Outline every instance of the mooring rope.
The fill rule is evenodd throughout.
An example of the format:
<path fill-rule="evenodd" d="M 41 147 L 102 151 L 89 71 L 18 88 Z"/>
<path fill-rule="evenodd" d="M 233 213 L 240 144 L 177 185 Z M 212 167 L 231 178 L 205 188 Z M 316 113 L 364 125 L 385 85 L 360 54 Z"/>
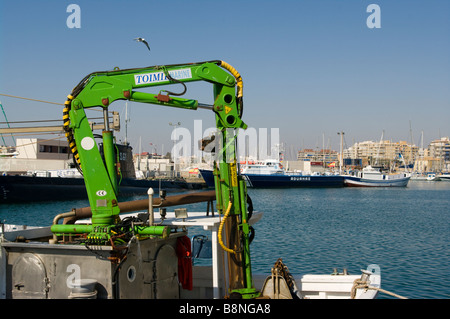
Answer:
<path fill-rule="evenodd" d="M 376 290 L 383 293 L 393 296 L 400 299 L 409 299 L 405 297 L 386 290 L 378 287 L 370 286 L 367 281 L 363 281 L 360 279 L 356 279 L 353 284 L 353 286 L 351 292 L 351 299 L 354 299 L 356 296 L 356 291 L 357 289 Z"/>

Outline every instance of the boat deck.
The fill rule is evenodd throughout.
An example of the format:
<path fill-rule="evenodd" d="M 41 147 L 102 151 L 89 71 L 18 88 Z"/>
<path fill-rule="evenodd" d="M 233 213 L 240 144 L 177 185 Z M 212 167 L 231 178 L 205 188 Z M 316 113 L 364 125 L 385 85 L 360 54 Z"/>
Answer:
<path fill-rule="evenodd" d="M 16 261 L 25 256 L 36 256 L 45 263 L 62 255 L 72 255 L 81 262 L 88 257 L 96 259 L 84 245 L 56 244 L 50 244 L 48 240 L 52 235 L 49 227 L 36 227 L 10 226 L 4 225 L 4 230 L 2 234 L 0 262 L 1 260 L 0 275 L 2 284 L 0 288 L 0 298 L 13 297 L 7 290 L 12 289 L 11 284 L 5 284 L 11 281 L 8 277 L 15 261 L 8 262 L 8 254 L 13 255 Z M 192 290 L 180 289 L 177 297 L 185 299 L 224 298 L 227 294 L 224 275 L 224 255 L 218 244 L 217 236 L 221 218 L 218 214 L 214 215 L 203 212 L 189 212 L 187 218 L 177 218 L 174 211 L 168 213 L 163 221 L 158 212 L 154 212 L 154 223 L 173 226 L 183 229 L 195 227 L 200 227 L 207 231 L 211 232 L 211 265 L 200 265 L 194 260 L 192 269 L 194 286 Z M 292 273 L 303 298 L 312 299 L 321 298 L 349 298 L 355 280 L 360 279 L 362 275 L 321 275 L 317 274 L 301 275 Z M 370 284 L 375 287 L 380 287 L 381 276 L 375 264 L 368 268 L 371 273 Z M 255 287 L 260 290 L 270 273 L 255 273 L 253 277 Z M 356 298 L 374 298 L 377 294 L 377 290 L 369 290 L 357 289 Z M 107 253 L 113 249 L 109 246 L 95 246 L 94 253 Z M 254 212 L 251 220 L 251 224 L 258 222 L 262 217 L 262 213 Z M 110 262 L 96 260 L 94 265 L 103 267 Z M 172 235 L 181 236 L 187 233 L 183 231 Z M 89 223 L 91 220 L 81 220 L 76 223 Z M 123 218 L 134 214 L 121 214 Z M 109 279 L 105 278 L 99 278 L 104 281 Z M 17 238 L 22 238 L 18 243 Z M 139 250 L 136 256 L 140 255 Z"/>

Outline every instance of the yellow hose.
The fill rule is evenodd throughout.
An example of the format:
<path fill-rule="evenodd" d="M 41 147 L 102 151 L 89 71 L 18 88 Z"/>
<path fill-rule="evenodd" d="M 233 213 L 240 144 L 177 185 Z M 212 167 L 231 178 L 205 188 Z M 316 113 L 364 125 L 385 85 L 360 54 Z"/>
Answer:
<path fill-rule="evenodd" d="M 237 85 L 238 89 L 237 96 L 238 98 L 242 98 L 243 94 L 243 81 L 241 76 L 237 70 L 233 67 L 227 63 L 223 61 L 221 61 L 221 66 L 223 67 L 231 73 L 235 78 L 237 82 Z"/>
<path fill-rule="evenodd" d="M 70 124 L 70 119 L 69 114 L 71 102 L 73 100 L 73 96 L 72 95 L 68 95 L 66 100 L 64 104 L 65 105 L 63 111 L 63 126 L 65 131 L 66 131 L 65 135 L 67 139 L 70 148 L 72 152 L 74 157 L 80 168 L 81 168 L 81 164 L 79 156 L 77 149 L 72 131 L 69 126 Z"/>
<path fill-rule="evenodd" d="M 218 233 L 218 237 L 219 243 L 224 250 L 230 253 L 232 253 L 236 254 L 236 251 L 233 250 L 226 247 L 223 242 L 222 237 L 222 231 L 224 223 L 229 214 L 231 210 L 232 204 L 231 200 L 228 205 L 227 209 L 221 222 L 219 228 Z"/>

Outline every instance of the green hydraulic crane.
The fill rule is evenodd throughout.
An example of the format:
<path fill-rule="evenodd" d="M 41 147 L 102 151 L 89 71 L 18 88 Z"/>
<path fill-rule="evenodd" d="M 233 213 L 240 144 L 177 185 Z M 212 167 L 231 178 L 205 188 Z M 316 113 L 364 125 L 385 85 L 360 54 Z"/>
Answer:
<path fill-rule="evenodd" d="M 85 233 L 89 242 L 93 244 L 107 245 L 112 237 L 111 233 L 120 220 L 117 197 L 119 184 L 117 177 L 120 170 L 116 157 L 113 134 L 107 126 L 102 133 L 103 159 L 97 146 L 85 112 L 87 108 L 102 107 L 106 126 L 108 122 L 108 108 L 115 100 L 126 100 L 194 110 L 201 108 L 211 109 L 215 113 L 216 125 L 222 139 L 218 144 L 223 146 L 218 153 L 218 162 L 215 166 L 215 180 L 217 209 L 224 217 L 220 226 L 219 235 L 225 226 L 228 248 L 219 236 L 219 243 L 229 255 L 230 283 L 230 293 L 236 293 L 245 298 L 257 297 L 258 293 L 253 286 L 250 257 L 249 240 L 251 229 L 248 223 L 247 200 L 247 191 L 245 181 L 237 174 L 236 161 L 236 137 L 238 128 L 246 129 L 247 125 L 241 120 L 243 109 L 243 85 L 241 76 L 232 66 L 222 61 L 209 61 L 205 62 L 171 65 L 97 72 L 89 74 L 75 87 L 65 103 L 63 118 L 67 138 L 75 159 L 83 173 L 92 213 L 92 225 L 53 225 L 52 230 L 55 234 L 78 233 Z M 204 105 L 193 99 L 187 99 L 179 97 L 186 92 L 186 82 L 203 81 L 213 84 L 214 105 Z M 167 236 L 167 227 L 156 225 L 148 225 L 133 230 L 141 236 Z M 141 88 L 162 86 L 176 83 L 183 84 L 184 92 L 178 93 L 162 90 L 155 94 L 136 91 Z"/>

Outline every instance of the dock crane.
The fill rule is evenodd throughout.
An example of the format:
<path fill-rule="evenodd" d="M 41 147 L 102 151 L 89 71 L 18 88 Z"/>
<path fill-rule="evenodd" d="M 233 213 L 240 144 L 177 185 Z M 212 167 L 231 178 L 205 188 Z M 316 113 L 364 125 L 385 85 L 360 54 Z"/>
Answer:
<path fill-rule="evenodd" d="M 108 126 L 108 108 L 114 101 L 124 100 L 192 110 L 201 108 L 210 110 L 215 114 L 216 125 L 222 140 L 218 144 L 223 146 L 217 151 L 218 161 L 215 165 L 215 192 L 218 213 L 223 214 L 223 221 L 219 234 L 224 226 L 228 248 L 219 237 L 222 248 L 229 254 L 230 292 L 245 298 L 254 298 L 260 294 L 253 286 L 250 256 L 250 239 L 251 228 L 248 223 L 249 215 L 247 208 L 247 191 L 245 181 L 237 172 L 236 161 L 236 138 L 238 129 L 246 129 L 247 125 L 242 121 L 243 107 L 243 82 L 239 73 L 225 61 L 212 61 L 128 69 L 116 69 L 111 71 L 95 72 L 84 77 L 68 96 L 64 108 L 63 115 L 64 129 L 68 142 L 77 164 L 83 173 L 92 214 L 92 225 L 74 225 L 54 224 L 51 229 L 55 235 L 74 234 L 85 234 L 87 243 L 94 245 L 109 245 L 117 236 L 120 210 L 117 198 L 120 170 L 116 156 L 113 133 Z M 194 99 L 180 98 L 187 91 L 186 82 L 203 81 L 213 84 L 213 105 L 203 104 Z M 105 127 L 102 133 L 103 159 L 100 153 L 84 110 L 99 106 L 103 111 Z M 167 236 L 167 227 L 149 224 L 142 226 L 132 226 L 134 232 L 140 236 Z M 163 86 L 169 84 L 181 84 L 184 88 L 183 93 L 176 93 L 161 89 L 158 94 L 149 93 L 138 91 L 142 88 Z"/>

